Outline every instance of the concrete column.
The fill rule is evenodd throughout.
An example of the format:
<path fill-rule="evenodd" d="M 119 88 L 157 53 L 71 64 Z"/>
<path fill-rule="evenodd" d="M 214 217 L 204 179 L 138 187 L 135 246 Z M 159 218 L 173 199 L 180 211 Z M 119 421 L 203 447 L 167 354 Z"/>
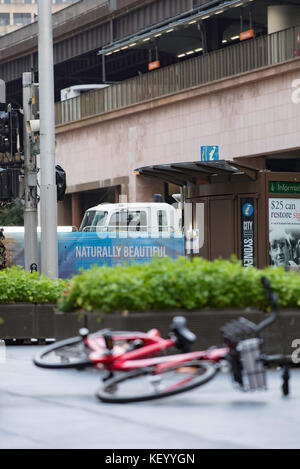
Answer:
<path fill-rule="evenodd" d="M 271 34 L 294 26 L 298 25 L 300 21 L 300 6 L 294 5 L 274 5 L 268 7 L 268 34 Z"/>
<path fill-rule="evenodd" d="M 64 196 L 64 201 L 59 201 L 58 204 L 58 226 L 72 226 L 72 194 L 68 194 Z"/>
<path fill-rule="evenodd" d="M 135 193 L 135 200 L 130 199 L 130 202 L 154 202 L 154 194 L 160 194 L 164 197 L 165 190 L 164 189 L 164 185 L 163 181 L 153 178 L 149 178 L 141 176 L 132 176 L 136 178 Z"/>
<path fill-rule="evenodd" d="M 81 194 L 78 192 L 72 194 L 72 226 L 76 226 L 79 229 L 82 219 L 83 215 L 82 211 Z"/>

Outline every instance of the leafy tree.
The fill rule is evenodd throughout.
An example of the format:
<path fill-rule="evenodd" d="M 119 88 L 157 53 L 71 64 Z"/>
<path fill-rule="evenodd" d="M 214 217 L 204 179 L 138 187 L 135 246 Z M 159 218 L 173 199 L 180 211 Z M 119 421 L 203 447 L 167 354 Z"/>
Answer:
<path fill-rule="evenodd" d="M 14 199 L 11 203 L 5 206 L 1 207 L 0 208 L 0 227 L 3 226 L 23 226 L 24 224 L 24 209 L 19 199 Z"/>

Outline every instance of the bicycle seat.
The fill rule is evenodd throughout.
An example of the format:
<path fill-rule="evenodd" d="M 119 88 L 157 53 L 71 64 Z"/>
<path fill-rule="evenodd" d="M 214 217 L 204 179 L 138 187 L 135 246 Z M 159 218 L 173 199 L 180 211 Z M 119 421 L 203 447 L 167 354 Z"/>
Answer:
<path fill-rule="evenodd" d="M 189 330 L 186 324 L 186 319 L 182 316 L 178 316 L 173 318 L 170 328 L 171 332 L 175 335 L 176 341 L 176 345 L 179 349 L 185 352 L 189 352 L 191 344 L 195 342 L 197 337 L 193 332 Z"/>

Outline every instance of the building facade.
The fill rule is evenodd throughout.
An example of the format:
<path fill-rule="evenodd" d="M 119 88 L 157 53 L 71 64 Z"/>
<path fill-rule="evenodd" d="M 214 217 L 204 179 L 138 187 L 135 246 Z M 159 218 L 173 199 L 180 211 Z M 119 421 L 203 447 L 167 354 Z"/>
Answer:
<path fill-rule="evenodd" d="M 19 28 L 29 24 L 36 20 L 37 10 L 37 0 L 1 0 L 0 5 L 0 36 L 10 33 L 14 31 Z M 78 1 L 79 0 L 52 0 L 53 5 L 52 9 L 53 13 L 62 9 L 69 5 Z"/>
<path fill-rule="evenodd" d="M 194 203 L 200 200 L 205 204 L 206 232 L 205 257 L 212 258 L 241 252 L 241 201 L 246 200 L 259 214 L 254 223 L 256 265 L 263 266 L 268 263 L 268 178 L 263 176 L 274 172 L 274 187 L 285 187 L 300 193 L 300 0 L 230 0 L 224 1 L 176 0 L 120 0 L 104 2 L 86 13 L 84 0 L 73 6 L 81 15 L 54 27 L 54 56 L 56 83 L 56 160 L 67 173 L 67 190 L 64 202 L 59 203 L 58 216 L 59 224 L 79 226 L 85 210 L 102 202 L 117 202 L 126 198 L 130 202 L 152 202 L 155 194 L 161 194 L 165 201 L 171 201 L 171 194 L 186 190 L 185 196 Z M 35 43 L 31 38 L 22 38 L 16 45 L 18 53 L 0 47 L 0 67 L 7 78 L 9 96 L 20 94 L 20 70 L 29 64 L 36 68 Z M 76 97 L 60 102 L 60 90 L 76 84 L 107 84 L 106 89 L 85 91 Z M 201 147 L 209 147 L 219 149 L 220 167 L 203 169 L 197 166 L 202 156 Z M 232 175 L 229 161 L 237 166 Z M 300 207 L 295 216 L 300 217 Z"/>

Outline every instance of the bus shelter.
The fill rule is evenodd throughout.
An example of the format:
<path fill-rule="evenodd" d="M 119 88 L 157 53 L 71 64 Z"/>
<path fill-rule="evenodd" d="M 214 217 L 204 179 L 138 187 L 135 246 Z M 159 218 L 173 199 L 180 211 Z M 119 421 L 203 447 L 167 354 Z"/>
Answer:
<path fill-rule="evenodd" d="M 184 221 L 186 254 L 193 256 L 197 255 L 212 260 L 218 258 L 227 258 L 234 254 L 242 261 L 244 266 L 252 265 L 261 268 L 271 265 L 283 265 L 287 268 L 297 268 L 300 264 L 300 171 L 282 170 L 275 169 L 289 166 L 275 165 L 258 165 L 232 161 L 219 160 L 205 162 L 199 161 L 147 166 L 135 170 L 139 177 L 152 177 L 180 186 L 184 205 Z M 292 165 L 297 170 L 299 165 Z"/>

